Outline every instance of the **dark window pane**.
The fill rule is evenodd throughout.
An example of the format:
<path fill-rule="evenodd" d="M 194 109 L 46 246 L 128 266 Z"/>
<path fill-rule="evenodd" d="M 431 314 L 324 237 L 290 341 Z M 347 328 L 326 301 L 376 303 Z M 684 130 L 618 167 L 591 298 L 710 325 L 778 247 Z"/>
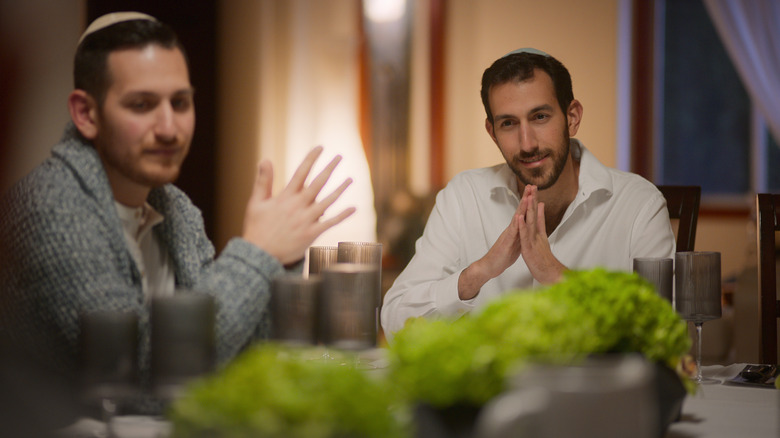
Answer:
<path fill-rule="evenodd" d="M 697 0 L 667 0 L 665 17 L 663 138 L 663 183 L 700 185 L 704 194 L 740 194 L 750 191 L 750 101 L 703 4 Z"/>

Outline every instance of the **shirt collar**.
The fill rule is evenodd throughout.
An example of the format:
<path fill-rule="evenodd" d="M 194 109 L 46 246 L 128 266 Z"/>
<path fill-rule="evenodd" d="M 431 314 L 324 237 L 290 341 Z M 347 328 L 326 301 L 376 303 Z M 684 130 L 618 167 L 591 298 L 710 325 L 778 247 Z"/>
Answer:
<path fill-rule="evenodd" d="M 119 217 L 125 229 L 136 241 L 140 241 L 148 232 L 153 227 L 163 221 L 164 217 L 147 203 L 144 206 L 135 208 L 126 206 L 115 201 L 114 203 Z"/>
<path fill-rule="evenodd" d="M 491 194 L 491 198 L 495 198 L 498 195 L 504 195 L 515 199 L 519 204 L 520 198 L 520 193 L 518 192 L 517 179 L 514 173 L 508 165 L 505 162 L 494 175 L 495 179 L 490 192 Z"/>
<path fill-rule="evenodd" d="M 575 202 L 587 199 L 594 193 L 601 190 L 606 191 L 607 195 L 611 196 L 613 192 L 613 184 L 607 168 L 591 153 L 584 146 L 580 140 L 572 138 L 571 141 L 572 152 L 574 157 L 579 156 L 580 160 L 579 183 L 578 193 Z M 504 193 L 515 198 L 519 203 L 520 197 L 518 190 L 516 176 L 505 162 L 496 173 L 494 183 L 492 184 L 491 193 L 494 196 L 499 193 Z"/>
<path fill-rule="evenodd" d="M 611 196 L 613 192 L 613 182 L 608 169 L 588 150 L 584 146 L 578 139 L 572 139 L 572 147 L 578 146 L 581 156 L 580 161 L 579 184 L 578 197 L 585 199 L 589 198 L 592 194 L 598 191 L 605 191 L 607 196 Z"/>

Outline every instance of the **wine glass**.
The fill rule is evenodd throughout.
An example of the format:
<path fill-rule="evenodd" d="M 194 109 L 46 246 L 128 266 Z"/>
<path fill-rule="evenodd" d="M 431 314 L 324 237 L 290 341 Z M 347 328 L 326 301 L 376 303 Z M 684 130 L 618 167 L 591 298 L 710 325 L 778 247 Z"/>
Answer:
<path fill-rule="evenodd" d="M 700 384 L 719 383 L 716 379 L 703 378 L 701 370 L 702 326 L 705 321 L 721 318 L 721 256 L 720 252 L 704 251 L 692 251 L 690 252 L 678 252 L 675 257 L 675 284 L 674 301 L 676 309 L 683 319 L 694 323 L 696 331 L 696 358 L 697 374 L 694 380 Z"/>
<path fill-rule="evenodd" d="M 633 259 L 633 268 L 636 273 L 650 282 L 655 288 L 658 294 L 671 303 L 673 299 L 673 268 L 674 260 L 669 258 L 643 257 Z"/>

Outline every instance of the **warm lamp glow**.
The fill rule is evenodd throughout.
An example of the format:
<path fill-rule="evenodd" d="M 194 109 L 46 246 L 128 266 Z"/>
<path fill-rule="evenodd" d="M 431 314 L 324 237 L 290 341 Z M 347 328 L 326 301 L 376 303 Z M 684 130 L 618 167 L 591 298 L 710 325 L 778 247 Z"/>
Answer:
<path fill-rule="evenodd" d="M 364 0 L 363 4 L 366 17 L 373 22 L 380 23 L 396 21 L 402 17 L 405 11 L 406 5 L 406 0 Z"/>
<path fill-rule="evenodd" d="M 324 149 L 312 172 L 311 179 L 337 154 L 342 156 L 342 160 L 317 199 L 322 199 L 333 191 L 348 177 L 354 182 L 347 190 L 327 211 L 324 220 L 351 206 L 357 207 L 357 212 L 340 224 L 326 231 L 315 241 L 314 245 L 334 245 L 341 241 L 376 241 L 376 217 L 372 182 L 358 127 L 357 47 L 355 34 L 343 31 L 352 23 L 346 10 L 339 14 L 330 14 L 328 20 L 313 19 L 325 12 L 303 8 L 296 11 L 296 18 L 310 14 L 309 19 L 297 21 L 291 26 L 288 74 L 289 81 L 284 104 L 286 111 L 284 160 L 285 181 L 289 181 L 298 165 L 311 148 L 321 144 Z M 348 5 L 351 3 L 334 1 L 332 5 Z"/>

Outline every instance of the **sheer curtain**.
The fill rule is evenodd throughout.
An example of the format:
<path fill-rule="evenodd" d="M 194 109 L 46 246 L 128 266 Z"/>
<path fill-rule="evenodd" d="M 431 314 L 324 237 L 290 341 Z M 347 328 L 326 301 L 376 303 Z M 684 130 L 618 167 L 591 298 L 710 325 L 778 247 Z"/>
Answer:
<path fill-rule="evenodd" d="M 764 117 L 775 140 L 780 143 L 780 2 L 776 0 L 704 0 L 705 5 L 726 48 L 751 98 Z"/>
<path fill-rule="evenodd" d="M 349 176 L 354 182 L 326 214 L 327 218 L 350 206 L 357 206 L 357 212 L 340 224 L 324 233 L 315 241 L 314 245 L 334 245 L 341 241 L 376 241 L 376 217 L 372 184 L 368 165 L 359 133 L 358 99 L 358 3 L 354 1 L 328 0 L 294 0 L 283 2 L 266 0 L 261 3 L 261 35 L 260 148 L 262 156 L 272 158 L 275 164 L 275 192 L 284 187 L 307 152 L 316 145 L 322 145 L 325 150 L 315 166 L 315 174 L 338 153 L 343 159 L 320 195 L 329 193 Z"/>

